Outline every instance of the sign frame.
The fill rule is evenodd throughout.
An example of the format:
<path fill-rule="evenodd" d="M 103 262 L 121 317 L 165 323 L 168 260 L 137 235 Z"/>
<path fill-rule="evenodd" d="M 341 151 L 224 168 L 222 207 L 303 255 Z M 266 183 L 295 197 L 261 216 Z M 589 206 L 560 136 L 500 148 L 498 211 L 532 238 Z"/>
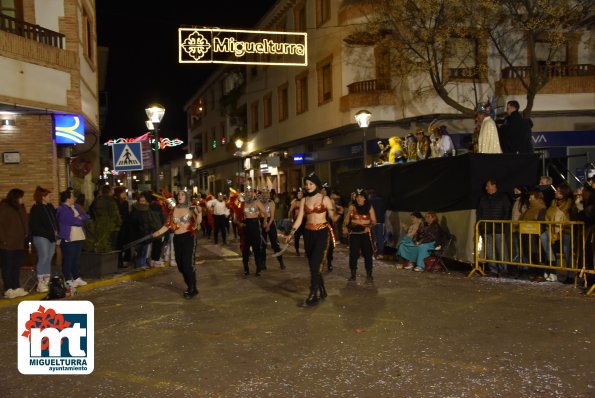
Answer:
<path fill-rule="evenodd" d="M 209 63 L 228 64 L 261 65 L 308 66 L 307 32 L 260 31 L 256 30 L 237 30 L 213 28 L 189 28 L 179 27 L 178 32 L 178 63 Z M 297 62 L 252 61 L 234 60 L 227 60 L 232 56 L 243 57 L 247 54 L 272 55 L 288 56 L 304 60 Z M 249 36 L 283 36 L 287 38 L 294 37 L 294 41 L 286 40 L 278 43 L 265 38 L 260 41 L 249 42 L 236 40 L 233 35 L 237 37 L 242 35 Z M 224 54 L 221 59 L 215 59 L 214 53 Z M 233 51 L 216 51 L 216 49 L 233 49 Z M 227 34 L 230 36 L 221 40 L 219 36 Z M 282 52 L 276 50 L 289 51 L 290 55 Z M 266 52 L 270 50 L 275 52 Z"/>
<path fill-rule="evenodd" d="M 118 172 L 129 171 L 136 171 L 143 170 L 142 143 L 140 142 L 126 142 L 122 143 L 115 143 L 111 145 L 112 149 L 112 153 L 114 170 Z M 118 166 L 119 159 L 122 155 L 126 148 L 127 147 L 132 151 L 132 155 L 135 156 L 138 161 L 138 164 L 132 164 L 124 166 Z"/>

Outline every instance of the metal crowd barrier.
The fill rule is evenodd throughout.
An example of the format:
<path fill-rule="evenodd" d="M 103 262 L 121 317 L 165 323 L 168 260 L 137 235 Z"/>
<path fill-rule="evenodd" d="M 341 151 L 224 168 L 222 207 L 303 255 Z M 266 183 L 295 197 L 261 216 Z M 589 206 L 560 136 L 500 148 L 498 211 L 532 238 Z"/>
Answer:
<path fill-rule="evenodd" d="M 473 267 L 468 276 L 473 276 L 476 272 L 484 276 L 487 263 L 503 264 L 520 267 L 539 268 L 545 271 L 569 272 L 574 274 L 575 286 L 582 280 L 587 288 L 587 274 L 595 275 L 593 264 L 587 265 L 585 256 L 586 252 L 586 240 L 585 227 L 584 222 L 519 221 L 495 220 L 481 220 L 475 224 L 475 260 Z M 588 290 L 587 295 L 595 294 L 595 284 Z"/>

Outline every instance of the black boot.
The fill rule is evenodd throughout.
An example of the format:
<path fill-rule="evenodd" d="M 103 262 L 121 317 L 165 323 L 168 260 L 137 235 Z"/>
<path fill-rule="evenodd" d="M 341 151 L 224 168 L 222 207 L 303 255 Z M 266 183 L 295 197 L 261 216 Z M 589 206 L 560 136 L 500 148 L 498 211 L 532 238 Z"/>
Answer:
<path fill-rule="evenodd" d="M 281 256 L 277 257 L 277 258 L 280 265 L 280 269 L 285 269 L 286 267 L 284 263 L 283 257 Z"/>
<path fill-rule="evenodd" d="M 317 304 L 318 304 L 319 300 L 317 293 L 318 288 L 313 288 L 312 290 L 311 288 L 310 294 L 304 303 L 308 306 L 313 306 Z"/>
<path fill-rule="evenodd" d="M 243 265 L 244 271 L 244 275 L 247 276 L 250 274 L 249 269 L 249 267 L 247 263 L 244 263 Z"/>
<path fill-rule="evenodd" d="M 328 263 L 328 267 L 327 268 L 329 272 L 332 272 L 334 268 L 332 264 L 333 263 L 329 261 Z"/>
<path fill-rule="evenodd" d="M 348 281 L 355 281 L 356 279 L 356 269 L 354 268 L 352 268 L 350 269 L 351 273 L 350 278 L 348 278 Z"/>
<path fill-rule="evenodd" d="M 197 288 L 196 285 L 196 272 L 194 271 L 189 275 L 188 276 L 188 281 L 189 281 L 188 285 L 188 289 L 184 294 L 184 298 L 186 299 L 190 299 L 194 297 L 199 293 Z"/>
<path fill-rule="evenodd" d="M 372 282 L 373 280 L 372 271 L 370 270 L 368 270 L 367 273 L 366 281 L 368 282 Z"/>
<path fill-rule="evenodd" d="M 326 289 L 324 285 L 324 280 L 323 282 L 322 277 L 320 277 L 319 287 L 320 299 L 320 300 L 324 300 L 328 295 Z"/>

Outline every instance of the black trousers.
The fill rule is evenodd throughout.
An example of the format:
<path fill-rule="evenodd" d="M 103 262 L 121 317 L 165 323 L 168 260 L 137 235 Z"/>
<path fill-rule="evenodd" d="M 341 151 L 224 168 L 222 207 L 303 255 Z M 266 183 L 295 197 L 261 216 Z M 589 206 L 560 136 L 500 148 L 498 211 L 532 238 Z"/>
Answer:
<path fill-rule="evenodd" d="M 310 288 L 313 291 L 317 290 L 319 286 L 323 284 L 322 273 L 326 259 L 327 253 L 330 243 L 330 233 L 328 228 L 324 228 L 319 230 L 312 230 L 304 229 L 304 244 L 310 270 L 311 281 Z"/>
<path fill-rule="evenodd" d="M 226 243 L 227 229 L 227 217 L 224 215 L 214 215 L 215 226 L 214 231 L 214 241 L 216 245 L 218 242 L 218 237 L 219 231 L 221 232 L 222 240 L 224 244 Z"/>
<path fill-rule="evenodd" d="M 249 270 L 249 266 L 248 266 L 250 254 L 250 249 L 252 249 L 252 253 L 254 254 L 257 272 L 263 268 L 262 264 L 261 243 L 262 238 L 261 235 L 261 229 L 259 220 L 256 218 L 251 219 L 246 219 L 242 222 L 246 225 L 244 229 L 245 235 L 245 244 L 242 253 L 242 258 L 245 272 Z"/>
<path fill-rule="evenodd" d="M 163 244 L 163 236 L 152 240 L 151 253 L 151 260 L 155 261 L 159 261 L 161 257 L 162 248 Z"/>
<path fill-rule="evenodd" d="M 194 247 L 194 236 L 189 232 L 179 234 L 175 234 L 173 238 L 173 242 L 175 253 L 175 257 L 178 269 L 183 276 L 185 281 L 189 288 L 196 285 L 196 276 L 193 259 Z"/>
<path fill-rule="evenodd" d="M 299 251 L 300 243 L 300 239 L 304 234 L 304 229 L 305 223 L 304 221 L 296 231 L 295 230 L 294 237 L 294 246 L 297 252 Z"/>
<path fill-rule="evenodd" d="M 276 222 L 273 221 L 270 228 L 268 232 L 263 228 L 262 231 L 262 252 L 263 265 L 266 265 L 266 253 L 267 243 L 270 239 L 272 249 L 276 253 L 281 250 L 278 239 L 278 233 L 276 225 Z M 278 256 L 277 259 L 279 263 L 282 263 L 282 256 Z"/>
<path fill-rule="evenodd" d="M 25 250 L 0 250 L 0 264 L 2 268 L 2 274 L 4 290 L 12 289 L 16 289 L 20 287 L 20 267 L 24 264 L 25 256 Z"/>
<path fill-rule="evenodd" d="M 357 269 L 357 262 L 360 255 L 364 258 L 365 268 L 368 273 L 372 273 L 373 263 L 373 251 L 371 237 L 372 236 L 368 233 L 355 234 L 353 233 L 349 235 L 349 267 L 353 270 Z"/>

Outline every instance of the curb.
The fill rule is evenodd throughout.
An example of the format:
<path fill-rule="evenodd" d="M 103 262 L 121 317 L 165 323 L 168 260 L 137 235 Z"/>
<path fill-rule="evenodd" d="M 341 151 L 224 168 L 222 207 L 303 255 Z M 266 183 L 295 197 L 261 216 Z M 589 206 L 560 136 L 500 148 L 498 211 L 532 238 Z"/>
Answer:
<path fill-rule="evenodd" d="M 140 269 L 131 271 L 128 273 L 114 276 L 110 278 L 102 279 L 91 282 L 84 286 L 77 287 L 77 292 L 85 292 L 100 288 L 114 285 L 125 282 L 133 281 L 150 277 L 171 268 L 172 267 L 167 266 L 165 267 L 157 267 L 144 270 Z M 0 309 L 18 305 L 21 301 L 42 300 L 47 296 L 47 293 L 41 293 L 35 292 L 22 297 L 20 297 L 13 299 L 0 299 Z"/>

